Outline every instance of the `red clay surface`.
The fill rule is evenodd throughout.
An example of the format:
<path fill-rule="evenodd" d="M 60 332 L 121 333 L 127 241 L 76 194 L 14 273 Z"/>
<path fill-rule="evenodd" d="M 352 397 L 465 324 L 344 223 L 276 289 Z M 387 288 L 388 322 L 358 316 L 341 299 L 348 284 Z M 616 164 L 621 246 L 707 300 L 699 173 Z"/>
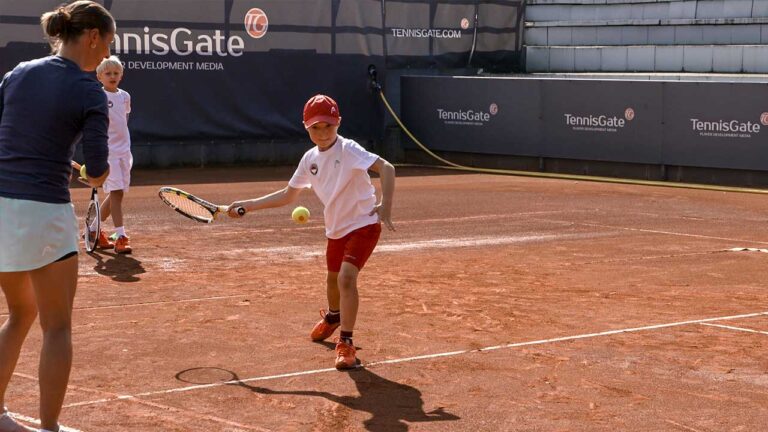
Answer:
<path fill-rule="evenodd" d="M 768 196 L 758 195 L 399 169 L 394 214 L 397 232 L 386 232 L 360 278 L 361 305 L 355 339 L 364 368 L 344 374 L 333 370 L 332 343 L 310 343 L 308 334 L 325 304 L 322 207 L 310 191 L 298 202 L 313 212 L 308 225 L 293 224 L 289 208 L 274 209 L 208 225 L 193 222 L 165 207 L 155 194 L 159 185 L 174 185 L 218 203 L 257 196 L 283 187 L 293 170 L 261 169 L 137 171 L 125 205 L 134 254 L 122 257 L 106 251 L 80 257 L 81 276 L 74 320 L 75 361 L 61 424 L 81 431 L 618 431 L 758 431 L 768 423 L 768 310 L 764 281 L 768 253 L 724 251 L 736 247 L 768 248 Z M 41 332 L 35 328 L 25 346 L 6 401 L 13 412 L 37 418 L 37 365 Z M 83 213 L 89 191 L 76 187 L 72 196 L 79 214 Z M 192 389 L 190 382 L 214 385 Z M 233 376 L 242 382 L 220 385 Z M 487 346 L 500 349 L 466 352 Z"/>

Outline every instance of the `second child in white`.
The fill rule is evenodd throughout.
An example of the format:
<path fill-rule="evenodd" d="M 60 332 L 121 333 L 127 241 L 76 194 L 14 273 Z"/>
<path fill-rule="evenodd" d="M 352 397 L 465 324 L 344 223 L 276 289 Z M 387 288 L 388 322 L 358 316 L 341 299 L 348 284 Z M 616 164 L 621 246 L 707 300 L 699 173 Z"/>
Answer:
<path fill-rule="evenodd" d="M 131 101 L 130 94 L 118 87 L 123 75 L 123 65 L 117 57 L 113 56 L 103 60 L 97 69 L 97 77 L 102 84 L 108 100 L 109 121 L 108 140 L 110 173 L 103 186 L 104 192 L 109 193 L 101 205 L 101 219 L 103 223 L 111 214 L 115 229 L 115 234 L 109 239 L 103 231 L 99 233 L 98 246 L 102 248 L 114 248 L 116 253 L 131 253 L 132 249 L 125 229 L 123 217 L 123 199 L 130 186 L 132 164 L 131 143 L 128 125 L 128 118 L 131 111 Z"/>

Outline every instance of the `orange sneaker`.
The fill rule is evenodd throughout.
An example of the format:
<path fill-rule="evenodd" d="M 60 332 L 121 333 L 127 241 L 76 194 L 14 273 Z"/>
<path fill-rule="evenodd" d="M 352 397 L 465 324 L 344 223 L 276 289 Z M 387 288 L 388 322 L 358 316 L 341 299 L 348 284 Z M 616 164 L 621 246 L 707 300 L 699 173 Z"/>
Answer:
<path fill-rule="evenodd" d="M 111 241 L 103 230 L 100 230 L 99 233 L 97 243 L 97 247 L 105 249 L 113 248 L 115 244 Z"/>
<path fill-rule="evenodd" d="M 356 356 L 356 348 L 352 345 L 345 343 L 340 338 L 337 342 L 335 349 L 337 357 L 335 363 L 336 369 L 341 370 L 352 369 L 357 367 L 358 363 Z"/>
<path fill-rule="evenodd" d="M 320 314 L 322 318 L 313 328 L 311 334 L 311 340 L 316 342 L 324 340 L 331 336 L 334 332 L 340 325 L 340 322 L 334 323 L 329 323 L 326 319 L 326 315 L 329 313 L 324 310 L 320 310 Z"/>
<path fill-rule="evenodd" d="M 126 236 L 119 236 L 114 245 L 115 252 L 119 254 L 129 254 L 133 251 L 129 243 L 129 238 Z"/>

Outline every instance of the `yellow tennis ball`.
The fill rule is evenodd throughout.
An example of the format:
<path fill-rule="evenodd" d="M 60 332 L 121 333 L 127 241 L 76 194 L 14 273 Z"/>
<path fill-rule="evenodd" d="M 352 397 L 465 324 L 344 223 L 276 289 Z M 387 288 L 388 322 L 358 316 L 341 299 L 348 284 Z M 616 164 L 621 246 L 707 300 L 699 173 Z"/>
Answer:
<path fill-rule="evenodd" d="M 86 171 L 86 166 L 83 164 L 80 169 L 80 176 L 85 179 L 87 178 Z"/>
<path fill-rule="evenodd" d="M 308 222 L 310 215 L 310 213 L 308 209 L 302 206 L 299 206 L 294 209 L 291 216 L 293 220 L 297 223 L 302 224 Z"/>

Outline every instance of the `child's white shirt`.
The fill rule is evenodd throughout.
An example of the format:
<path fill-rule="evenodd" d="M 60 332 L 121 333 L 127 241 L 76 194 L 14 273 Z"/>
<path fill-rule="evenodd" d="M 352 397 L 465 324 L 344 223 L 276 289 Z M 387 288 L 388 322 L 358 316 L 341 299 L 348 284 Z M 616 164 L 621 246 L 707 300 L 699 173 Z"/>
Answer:
<path fill-rule="evenodd" d="M 109 122 L 108 136 L 109 158 L 123 157 L 130 154 L 131 146 L 130 135 L 128 127 L 128 115 L 131 111 L 131 102 L 129 93 L 123 90 L 119 89 L 115 92 L 105 91 L 108 100 Z"/>
<path fill-rule="evenodd" d="M 295 188 L 312 188 L 324 206 L 324 216 L 327 238 L 338 239 L 356 229 L 379 222 L 378 214 L 369 215 L 376 205 L 375 190 L 367 170 L 379 159 L 378 155 L 369 152 L 354 141 L 339 135 L 334 145 L 322 153 L 316 146 L 306 152 L 289 182 L 289 186 Z"/>

